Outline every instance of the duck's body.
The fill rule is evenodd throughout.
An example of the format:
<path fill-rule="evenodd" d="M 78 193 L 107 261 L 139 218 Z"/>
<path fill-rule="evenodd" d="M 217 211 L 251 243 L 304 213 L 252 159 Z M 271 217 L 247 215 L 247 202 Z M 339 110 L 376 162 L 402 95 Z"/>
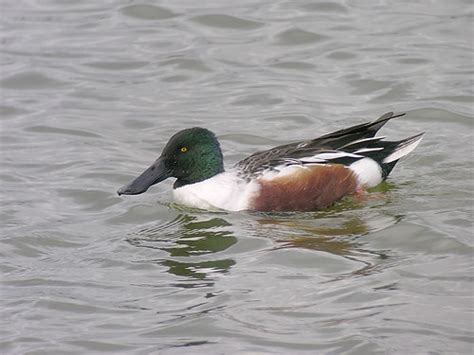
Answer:
<path fill-rule="evenodd" d="M 316 166 L 309 167 L 295 166 L 283 169 L 280 173 L 268 172 L 257 178 L 247 180 L 239 176 L 239 171 L 235 168 L 224 172 L 203 181 L 172 189 L 175 201 L 181 204 L 202 209 L 220 209 L 232 211 L 250 210 L 259 211 L 304 211 L 321 209 L 330 205 L 345 195 L 355 192 L 359 185 L 353 171 L 340 165 Z"/>
<path fill-rule="evenodd" d="M 315 210 L 327 207 L 343 197 L 359 190 L 376 186 L 386 178 L 398 160 L 412 151 L 422 139 L 421 134 L 404 140 L 395 142 L 383 141 L 383 137 L 374 137 L 378 130 L 390 119 L 401 116 L 388 113 L 371 123 L 362 124 L 328 134 L 315 139 L 281 146 L 262 152 L 258 152 L 239 162 L 228 170 L 224 170 L 221 151 L 216 138 L 210 131 L 200 128 L 194 128 L 182 131 L 173 136 L 165 148 L 161 157 L 139 177 L 119 190 L 118 194 L 137 194 L 146 191 L 148 187 L 171 176 L 176 177 L 173 192 L 176 201 L 188 206 L 206 209 L 273 211 L 304 211 Z"/>

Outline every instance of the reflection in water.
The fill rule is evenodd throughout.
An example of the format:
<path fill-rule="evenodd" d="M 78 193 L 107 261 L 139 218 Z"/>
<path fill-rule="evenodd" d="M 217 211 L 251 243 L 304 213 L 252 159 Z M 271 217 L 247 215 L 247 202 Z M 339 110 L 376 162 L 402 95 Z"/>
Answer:
<path fill-rule="evenodd" d="M 138 247 L 155 249 L 166 252 L 168 256 L 157 260 L 158 263 L 168 268 L 168 272 L 174 275 L 187 278 L 185 283 L 177 285 L 183 287 L 197 287 L 214 284 L 213 276 L 227 272 L 236 264 L 233 258 L 219 256 L 237 242 L 236 234 L 241 237 L 240 243 L 245 243 L 245 235 L 273 240 L 276 244 L 273 249 L 294 248 L 301 248 L 328 253 L 363 264 L 362 268 L 352 271 L 349 276 L 370 274 L 382 267 L 380 261 L 387 258 L 387 252 L 382 250 L 367 250 L 361 237 L 369 233 L 384 229 L 397 223 L 402 217 L 381 213 L 378 206 L 370 205 L 370 201 L 375 204 L 386 203 L 387 199 L 379 199 L 380 191 L 373 191 L 361 207 L 360 200 L 347 199 L 326 210 L 310 213 L 239 213 L 205 212 L 198 210 L 188 210 L 175 205 L 169 206 L 179 213 L 175 219 L 164 224 L 148 226 L 134 233 L 126 240 L 131 244 Z"/>
<path fill-rule="evenodd" d="M 293 213 L 273 215 L 261 214 L 257 220 L 260 226 L 259 234 L 269 237 L 276 241 L 277 245 L 274 249 L 295 248 L 301 248 L 320 251 L 343 257 L 363 264 L 363 266 L 347 275 L 341 275 L 337 278 L 348 276 L 367 275 L 375 272 L 381 267 L 380 261 L 388 258 L 388 252 L 383 250 L 369 250 L 365 248 L 361 236 L 387 228 L 399 222 L 402 217 L 383 214 L 374 210 L 369 211 L 360 209 L 348 210 L 348 204 L 346 203 L 321 212 L 298 214 Z"/>
<path fill-rule="evenodd" d="M 214 254 L 226 250 L 238 241 L 229 228 L 231 224 L 225 220 L 214 215 L 210 218 L 199 214 L 191 215 L 181 213 L 173 220 L 167 223 L 142 229 L 126 240 L 133 246 L 157 249 L 167 252 L 171 258 L 157 260 L 162 265 L 168 267 L 168 272 L 178 276 L 185 276 L 194 280 L 211 281 L 210 276 L 216 273 L 226 273 L 236 262 L 232 259 L 209 259 L 204 257 L 209 254 Z M 198 287 L 203 285 L 186 283 L 181 287 Z M 183 257 L 187 258 L 184 262 Z"/>
<path fill-rule="evenodd" d="M 223 273 L 228 271 L 235 263 L 232 259 L 225 259 L 221 260 L 214 260 L 199 262 L 189 263 L 172 260 L 164 260 L 161 264 L 165 266 L 169 267 L 169 272 L 175 275 L 180 276 L 193 277 L 191 278 L 202 280 L 206 280 L 211 273 L 219 272 Z"/>
<path fill-rule="evenodd" d="M 265 226 L 278 229 L 279 231 L 276 235 L 277 240 L 280 244 L 277 248 L 303 248 L 327 252 L 335 255 L 346 256 L 357 255 L 361 250 L 361 244 L 357 241 L 361 236 L 374 231 L 383 229 L 396 223 L 399 219 L 392 217 L 370 221 L 379 223 L 379 225 L 369 225 L 367 220 L 363 220 L 359 217 L 332 217 L 309 220 L 297 220 L 280 218 L 276 219 L 263 219 L 258 222 Z"/>
<path fill-rule="evenodd" d="M 272 231 L 272 236 L 279 244 L 278 248 L 303 248 L 321 251 L 345 257 L 358 255 L 361 251 L 366 252 L 357 240 L 362 236 L 368 233 L 384 229 L 398 222 L 402 216 L 393 216 L 376 212 L 379 208 L 390 201 L 390 196 L 387 192 L 395 187 L 395 185 L 384 182 L 364 195 L 355 197 L 348 197 L 331 207 L 321 211 L 305 213 L 256 214 L 262 218 L 258 219 L 259 224 Z"/>

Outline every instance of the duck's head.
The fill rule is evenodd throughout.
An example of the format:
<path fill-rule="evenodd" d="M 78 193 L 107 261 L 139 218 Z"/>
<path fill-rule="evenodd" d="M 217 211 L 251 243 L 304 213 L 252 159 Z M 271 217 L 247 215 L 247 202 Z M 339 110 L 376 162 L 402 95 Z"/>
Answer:
<path fill-rule="evenodd" d="M 169 141 L 165 147 L 160 157 L 147 169 L 143 173 L 128 184 L 120 188 L 117 192 L 120 195 L 124 194 L 129 195 L 140 194 L 144 192 L 151 186 L 171 177 L 177 178 L 174 186 L 175 188 L 205 180 L 215 175 L 224 171 L 223 164 L 223 158 L 219 143 L 213 133 L 207 129 L 195 127 L 183 130 L 175 134 Z"/>

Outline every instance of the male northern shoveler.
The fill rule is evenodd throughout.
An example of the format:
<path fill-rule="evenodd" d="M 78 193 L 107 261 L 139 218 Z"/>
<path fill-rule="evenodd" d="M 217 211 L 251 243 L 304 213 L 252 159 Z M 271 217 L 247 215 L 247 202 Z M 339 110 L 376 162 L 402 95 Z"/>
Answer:
<path fill-rule="evenodd" d="M 230 170 L 224 170 L 223 157 L 218 140 L 212 132 L 203 128 L 192 128 L 183 130 L 172 136 L 158 159 L 138 177 L 117 191 L 119 195 L 131 195 L 143 193 L 151 186 L 170 177 L 176 178 L 173 188 L 175 201 L 193 207 L 208 209 L 271 211 L 306 211 L 326 208 L 344 196 L 366 188 L 374 187 L 386 179 L 398 160 L 413 151 L 422 139 L 422 133 L 400 141 L 384 141 L 382 136 L 374 137 L 378 131 L 388 120 L 405 115 L 388 113 L 373 122 L 361 124 L 324 135 L 315 139 L 279 146 L 266 151 L 257 152 L 234 165 Z"/>

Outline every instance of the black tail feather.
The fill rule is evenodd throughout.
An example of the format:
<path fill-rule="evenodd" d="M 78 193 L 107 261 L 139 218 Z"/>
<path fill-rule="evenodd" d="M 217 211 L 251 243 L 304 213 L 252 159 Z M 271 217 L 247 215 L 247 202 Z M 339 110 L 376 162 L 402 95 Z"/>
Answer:
<path fill-rule="evenodd" d="M 385 180 L 386 180 L 388 176 L 395 166 L 398 161 L 399 160 L 396 160 L 390 163 L 383 163 L 381 164 L 382 174 L 382 179 Z"/>
<path fill-rule="evenodd" d="M 374 143 L 374 146 L 382 147 L 383 150 L 364 153 L 363 155 L 371 158 L 378 162 L 382 169 L 382 176 L 385 180 L 401 157 L 406 155 L 402 155 L 394 160 L 387 162 L 383 161 L 392 154 L 414 143 L 419 140 L 424 133 L 421 133 L 414 136 L 398 141 L 378 141 Z"/>
<path fill-rule="evenodd" d="M 404 113 L 394 115 L 392 111 L 383 115 L 375 121 L 361 124 L 327 134 L 313 140 L 307 147 L 316 146 L 325 147 L 333 149 L 337 149 L 349 143 L 362 139 L 374 137 L 378 130 L 384 126 L 390 119 L 401 117 L 405 115 Z"/>

